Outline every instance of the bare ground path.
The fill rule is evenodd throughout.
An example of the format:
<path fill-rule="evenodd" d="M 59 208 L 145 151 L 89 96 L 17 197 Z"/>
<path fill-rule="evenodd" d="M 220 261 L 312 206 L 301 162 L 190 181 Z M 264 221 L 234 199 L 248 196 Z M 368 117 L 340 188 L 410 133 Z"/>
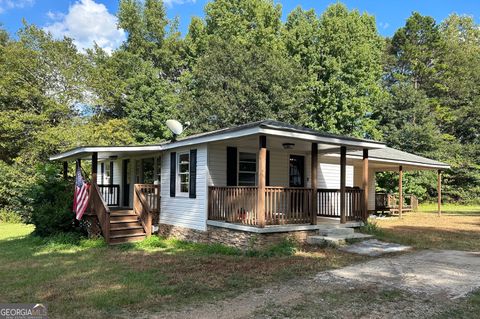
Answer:
<path fill-rule="evenodd" d="M 213 302 L 179 310 L 143 316 L 145 318 L 405 318 L 452 317 L 451 311 L 469 293 L 480 288 L 480 253 L 448 250 L 426 250 L 395 256 L 380 258 L 363 263 L 320 273 L 316 277 L 292 281 L 246 292 L 230 299 Z M 464 313 L 459 315 L 469 317 Z"/>

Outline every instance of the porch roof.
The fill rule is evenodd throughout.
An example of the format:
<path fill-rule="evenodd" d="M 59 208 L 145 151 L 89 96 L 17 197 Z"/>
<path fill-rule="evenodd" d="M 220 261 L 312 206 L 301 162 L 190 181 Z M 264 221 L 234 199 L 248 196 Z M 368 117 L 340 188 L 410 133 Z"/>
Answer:
<path fill-rule="evenodd" d="M 262 134 L 266 135 L 293 138 L 312 142 L 316 142 L 323 145 L 340 146 L 345 146 L 351 149 L 377 149 L 386 147 L 384 143 L 367 139 L 362 139 L 322 132 L 308 128 L 271 120 L 265 120 L 237 126 L 189 136 L 175 141 L 167 141 L 154 145 L 118 146 L 89 146 L 79 147 L 50 157 L 50 160 L 58 160 L 62 159 L 66 160 L 85 157 L 94 152 L 98 152 L 101 159 L 103 153 L 106 158 L 110 154 L 120 153 L 124 154 L 156 152 L 180 147 L 198 144 Z"/>
<path fill-rule="evenodd" d="M 449 169 L 451 166 L 445 163 L 396 149 L 389 147 L 381 149 L 374 149 L 369 152 L 369 161 L 375 162 L 387 165 L 392 165 L 392 164 L 409 166 L 413 168 L 436 169 Z M 351 158 L 362 159 L 363 157 L 363 151 L 352 151 L 347 153 L 347 157 Z"/>

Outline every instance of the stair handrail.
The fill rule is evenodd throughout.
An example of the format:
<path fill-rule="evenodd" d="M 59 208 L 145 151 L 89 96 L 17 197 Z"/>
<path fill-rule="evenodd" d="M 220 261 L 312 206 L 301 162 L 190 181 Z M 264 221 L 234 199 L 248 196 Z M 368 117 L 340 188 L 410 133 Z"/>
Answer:
<path fill-rule="evenodd" d="M 101 230 L 106 242 L 109 243 L 110 239 L 110 210 L 104 199 L 102 195 L 99 187 L 96 183 L 92 183 L 90 190 L 90 201 L 92 209 L 96 214 L 99 221 L 100 226 Z"/>
<path fill-rule="evenodd" d="M 152 210 L 144 194 L 141 189 L 141 185 L 135 183 L 134 188 L 134 204 L 133 211 L 139 218 L 143 227 L 147 237 L 151 236 L 152 230 Z"/>

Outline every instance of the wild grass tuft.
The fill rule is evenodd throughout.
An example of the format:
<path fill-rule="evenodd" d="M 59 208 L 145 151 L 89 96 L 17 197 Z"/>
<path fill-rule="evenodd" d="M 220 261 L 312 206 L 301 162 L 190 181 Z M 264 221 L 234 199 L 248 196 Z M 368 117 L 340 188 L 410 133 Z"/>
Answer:
<path fill-rule="evenodd" d="M 297 243 L 293 240 L 288 238 L 277 244 L 271 246 L 264 250 L 248 249 L 245 254 L 252 257 L 272 257 L 293 256 L 297 251 Z"/>
<path fill-rule="evenodd" d="M 360 232 L 362 233 L 374 235 L 382 235 L 383 233 L 383 231 L 379 226 L 376 221 L 370 219 L 369 218 L 361 228 L 360 226 Z"/>

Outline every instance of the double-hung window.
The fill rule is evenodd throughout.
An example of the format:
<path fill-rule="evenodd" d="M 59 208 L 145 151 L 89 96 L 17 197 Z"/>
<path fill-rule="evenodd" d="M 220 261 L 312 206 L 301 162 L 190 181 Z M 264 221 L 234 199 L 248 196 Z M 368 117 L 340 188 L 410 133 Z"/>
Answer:
<path fill-rule="evenodd" d="M 190 154 L 188 153 L 180 153 L 178 156 L 178 164 L 179 192 L 188 194 L 189 192 L 190 170 Z"/>
<path fill-rule="evenodd" d="M 256 158 L 256 154 L 254 153 L 239 152 L 238 183 L 239 186 L 256 186 L 256 173 L 257 167 Z"/>

